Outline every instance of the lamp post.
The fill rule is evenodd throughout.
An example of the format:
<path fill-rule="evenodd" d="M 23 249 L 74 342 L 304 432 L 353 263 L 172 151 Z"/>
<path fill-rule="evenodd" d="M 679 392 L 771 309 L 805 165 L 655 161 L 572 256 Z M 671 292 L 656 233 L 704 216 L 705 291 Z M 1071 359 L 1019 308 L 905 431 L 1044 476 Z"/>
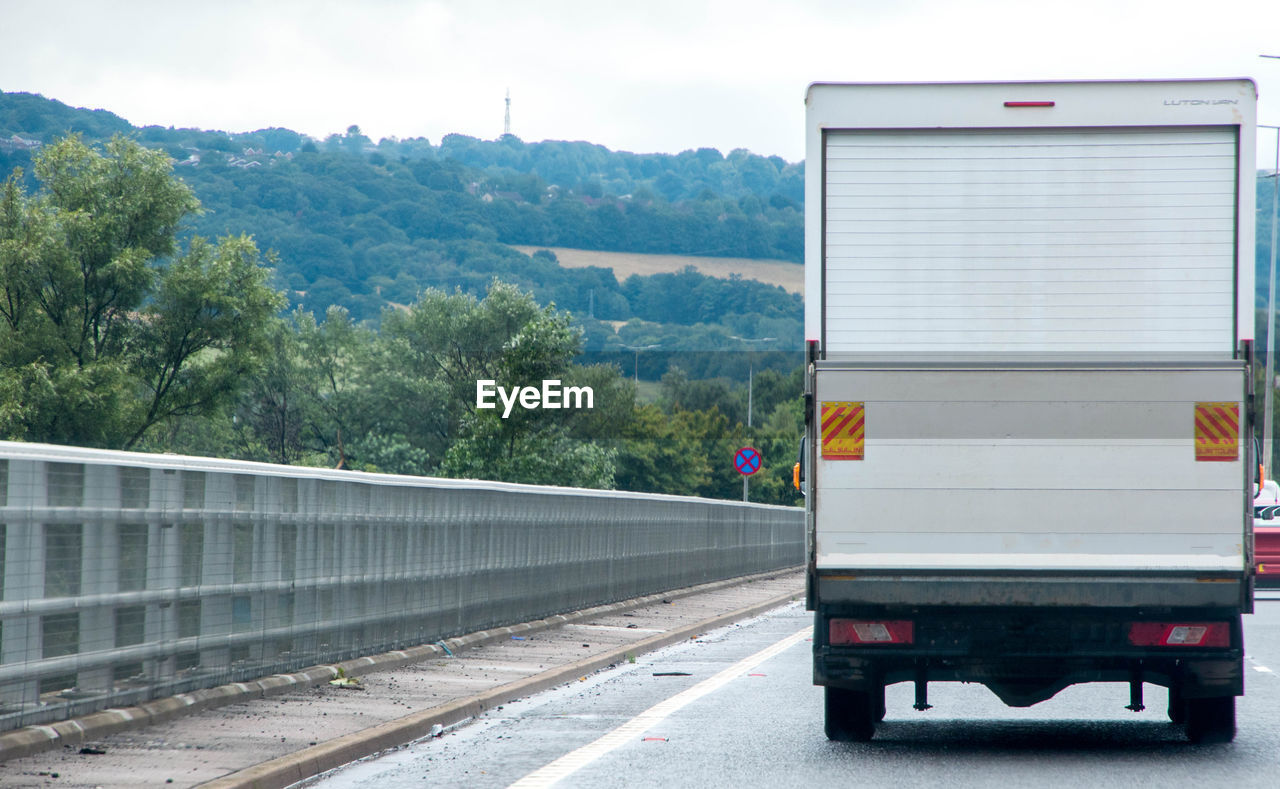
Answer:
<path fill-rule="evenodd" d="M 1259 124 L 1260 128 L 1276 129 L 1277 133 L 1275 170 L 1269 177 L 1273 179 L 1272 184 L 1272 212 L 1270 232 L 1268 299 L 1268 315 L 1267 326 L 1263 434 L 1264 444 L 1263 455 L 1265 467 L 1269 469 L 1273 468 L 1273 449 L 1272 414 L 1275 383 L 1274 379 L 1275 373 L 1275 307 L 1277 244 L 1277 210 L 1280 197 L 1280 127 Z"/>
<path fill-rule="evenodd" d="M 649 344 L 651 345 L 638 346 L 624 345 L 621 347 L 635 352 L 634 382 L 638 387 L 638 355 L 641 350 L 650 350 L 660 348 L 661 344 Z"/>
<path fill-rule="evenodd" d="M 752 401 L 753 379 L 753 366 L 754 358 L 753 354 L 749 356 L 748 399 L 747 428 L 752 427 Z M 731 338 L 745 343 L 762 343 L 775 341 L 778 338 L 768 337 L 755 339 L 745 338 L 737 336 L 731 336 Z"/>
<path fill-rule="evenodd" d="M 1275 347 L 1275 304 L 1277 244 L 1277 199 L 1280 194 L 1280 127 L 1257 124 L 1261 128 L 1276 129 L 1277 133 L 1275 168 L 1271 176 L 1273 196 L 1270 235 L 1268 297 L 1267 307 L 1268 311 L 1267 327 L 1263 431 L 1263 464 L 1268 469 L 1273 467 L 1273 450 L 1272 413 L 1275 383 L 1274 379 L 1275 373 L 1274 351 Z M 1280 59 L 1280 55 L 1262 54 L 1261 58 Z"/>
<path fill-rule="evenodd" d="M 749 358 L 747 421 L 748 430 L 752 427 L 753 385 L 753 371 L 754 355 L 750 353 Z M 738 336 L 731 336 L 731 338 L 744 343 L 763 343 L 775 341 L 777 338 L 769 337 L 752 339 Z M 749 475 L 743 475 L 743 501 L 747 503 L 749 492 Z M 749 436 L 748 443 L 754 443 Z"/>

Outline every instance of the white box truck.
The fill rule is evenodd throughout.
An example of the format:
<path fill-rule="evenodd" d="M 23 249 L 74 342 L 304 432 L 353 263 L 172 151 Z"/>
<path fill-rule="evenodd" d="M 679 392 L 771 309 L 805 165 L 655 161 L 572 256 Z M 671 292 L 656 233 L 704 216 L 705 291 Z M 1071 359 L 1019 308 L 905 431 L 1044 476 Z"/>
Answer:
<path fill-rule="evenodd" d="M 983 683 L 1009 706 L 1030 706 L 1080 682 L 1127 682 L 1129 708 L 1142 709 L 1144 683 L 1169 688 L 1169 716 L 1196 742 L 1230 741 L 1235 731 L 1235 697 L 1243 693 L 1242 615 L 1252 608 L 1253 390 L 1255 85 L 1248 79 L 1217 80 L 940 84 L 813 84 L 807 94 L 806 252 L 807 430 L 802 453 L 808 529 L 808 605 L 815 611 L 814 682 L 825 687 L 825 733 L 834 740 L 868 740 L 883 717 L 886 684 L 915 682 L 915 708 L 926 709 L 929 681 Z"/>

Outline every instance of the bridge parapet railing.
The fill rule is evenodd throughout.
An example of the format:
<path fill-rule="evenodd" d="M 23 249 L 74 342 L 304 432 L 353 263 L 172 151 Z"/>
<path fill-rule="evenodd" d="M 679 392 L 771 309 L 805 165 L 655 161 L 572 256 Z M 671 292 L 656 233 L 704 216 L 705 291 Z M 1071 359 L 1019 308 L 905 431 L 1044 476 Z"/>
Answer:
<path fill-rule="evenodd" d="M 0 442 L 0 730 L 59 720 L 91 711 L 405 647 L 656 592 L 802 564 L 804 514 L 798 509 L 671 496 L 350 472 L 210 459 Z"/>

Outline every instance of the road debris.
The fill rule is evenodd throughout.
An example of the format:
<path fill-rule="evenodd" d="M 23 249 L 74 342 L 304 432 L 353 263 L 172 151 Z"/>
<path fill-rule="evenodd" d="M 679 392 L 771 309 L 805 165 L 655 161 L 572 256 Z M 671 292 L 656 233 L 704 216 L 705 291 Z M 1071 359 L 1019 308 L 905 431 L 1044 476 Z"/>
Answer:
<path fill-rule="evenodd" d="M 365 690 L 358 679 L 353 677 L 348 677 L 344 669 L 339 668 L 337 678 L 329 681 L 329 685 L 340 688 L 356 690 Z"/>

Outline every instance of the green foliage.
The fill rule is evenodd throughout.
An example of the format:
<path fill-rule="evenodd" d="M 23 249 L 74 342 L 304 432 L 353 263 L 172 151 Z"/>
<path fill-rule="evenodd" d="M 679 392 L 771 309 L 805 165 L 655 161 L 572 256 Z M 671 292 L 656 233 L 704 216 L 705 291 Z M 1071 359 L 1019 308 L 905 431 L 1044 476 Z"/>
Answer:
<path fill-rule="evenodd" d="M 494 177 L 509 174 L 533 175 L 544 182 L 599 198 L 606 194 L 654 197 L 661 194 L 670 203 L 693 199 L 706 190 L 736 199 L 753 194 L 766 201 L 775 196 L 789 206 L 803 203 L 803 164 L 789 164 L 777 156 L 763 157 L 738 148 L 725 157 L 716 149 L 702 148 L 676 154 L 638 154 L 610 149 L 586 142 L 545 141 L 528 144 L 511 134 L 492 142 L 456 134 L 445 136 L 435 156 L 440 159 L 452 159 Z"/>
<path fill-rule="evenodd" d="M 708 434 L 726 428 L 726 422 L 718 413 L 678 411 L 672 414 L 663 413 L 656 405 L 639 406 L 616 444 L 618 451 L 617 485 L 620 489 L 688 495 L 701 495 L 711 484 L 714 461 L 707 449 Z"/>
<path fill-rule="evenodd" d="M 529 294 L 507 284 L 493 283 L 483 300 L 460 292 L 426 291 L 420 301 L 386 316 L 379 331 L 354 323 L 344 309 L 333 307 L 321 323 L 303 309 L 270 327 L 267 360 L 240 400 L 234 429 L 172 430 L 166 449 L 230 455 L 253 459 L 413 474 L 430 474 L 542 484 L 599 487 L 737 499 L 742 481 L 730 465 L 734 451 L 749 442 L 763 451 L 766 467 L 751 482 L 752 501 L 793 504 L 797 496 L 789 486 L 790 469 L 802 429 L 799 367 L 785 375 L 760 363 L 772 354 L 721 355 L 755 367 L 750 390 L 756 427 L 745 428 L 747 381 L 729 378 L 691 379 L 678 368 L 664 376 L 660 402 L 637 406 L 632 381 L 614 364 L 581 364 L 580 336 L 566 313 L 538 305 Z M 493 380 L 505 388 L 538 385 L 541 380 L 560 380 L 562 387 L 590 387 L 595 395 L 592 409 L 526 410 L 516 407 L 505 419 L 497 409 L 476 409 L 476 380 Z"/>
<path fill-rule="evenodd" d="M 335 306 L 329 308 L 323 322 L 318 322 L 308 313 L 298 309 L 293 316 L 297 334 L 298 365 L 304 389 L 300 392 L 302 428 L 300 432 L 302 453 L 324 456 L 327 465 L 342 468 L 365 468 L 372 464 L 358 452 L 362 442 L 371 436 L 372 426 L 395 415 L 380 411 L 374 401 L 381 393 L 375 394 L 373 388 L 381 352 L 374 331 L 355 323 L 345 309 Z M 398 468 L 393 470 L 421 473 L 421 469 Z"/>
<path fill-rule="evenodd" d="M 647 302 L 641 308 L 605 270 L 562 269 L 552 260 L 533 261 L 503 246 L 516 244 L 692 254 L 800 258 L 800 214 L 791 210 L 787 219 L 743 216 L 735 201 L 727 214 L 720 205 L 697 204 L 691 207 L 610 199 L 589 203 L 572 193 L 528 202 L 521 191 L 537 194 L 528 184 L 499 182 L 450 162 L 390 161 L 383 167 L 345 153 L 303 154 L 248 170 L 205 159 L 182 173 L 211 210 L 194 225 L 197 232 L 214 235 L 251 227 L 262 244 L 278 253 L 281 278 L 295 282 L 296 299 L 319 316 L 333 302 L 349 307 L 357 319 L 374 319 L 388 299 L 383 278 L 399 282 L 400 299 L 426 287 L 461 288 L 478 295 L 495 273 L 534 290 L 538 298 L 585 313 L 592 298 L 598 318 L 619 319 L 653 315 L 654 288 L 636 292 Z M 798 299 L 761 283 L 743 283 L 717 300 L 701 298 L 722 314 L 755 310 L 738 304 L 743 297 L 765 300 L 771 310 L 799 314 Z M 775 248 L 774 241 L 786 235 L 789 249 Z M 680 284 L 668 278 L 660 286 L 670 291 Z M 357 306 L 363 297 L 372 299 L 367 306 Z"/>
<path fill-rule="evenodd" d="M 507 284 L 495 282 L 483 300 L 461 292 L 429 290 L 409 310 L 389 312 L 383 319 L 382 335 L 393 345 L 398 365 L 410 375 L 423 379 L 433 379 L 443 386 L 448 407 L 438 427 L 439 434 L 447 439 L 455 436 L 463 419 L 474 412 L 476 380 L 501 378 L 508 368 L 520 365 L 516 355 L 510 352 L 518 337 L 533 342 L 540 340 L 538 324 L 547 325 L 547 333 L 555 335 L 555 328 L 566 328 L 551 308 L 540 308 L 530 296 Z M 575 350 L 568 337 L 545 338 L 555 358 L 542 363 L 548 365 L 564 365 Z"/>
<path fill-rule="evenodd" d="M 757 282 L 708 278 L 694 270 L 618 281 L 608 269 L 563 269 L 549 250 L 525 256 L 500 243 L 800 259 L 803 168 L 739 151 L 637 156 L 583 143 L 524 143 L 511 135 L 493 143 L 452 135 L 435 148 L 424 139 L 371 141 L 354 125 L 318 144 L 286 129 L 267 129 L 241 135 L 150 127 L 94 148 L 78 138 L 62 141 L 39 124 L 81 125 L 89 140 L 130 128 L 116 117 L 70 109 L 35 97 L 0 93 L 0 130 L 45 143 L 0 145 L 0 168 L 19 164 L 0 191 L 0 362 L 0 430 L 6 437 L 203 454 L 306 465 L 738 498 L 742 483 L 730 464 L 734 450 L 750 442 L 765 452 L 765 469 L 752 480 L 752 500 L 795 503 L 787 482 L 799 432 L 797 353 L 801 337 L 800 298 Z M 476 380 L 489 378 L 508 388 L 553 379 L 594 390 L 594 408 L 501 412 L 475 408 Z M 270 286 L 258 244 L 271 248 L 276 280 L 297 305 L 289 315 Z M 632 375 L 654 382 L 666 373 L 658 402 L 637 407 Z M 746 428 L 748 368 L 752 369 L 753 428 Z M 774 338 L 762 347 L 740 337 Z"/>
<path fill-rule="evenodd" d="M 746 386 L 726 379 L 692 380 L 678 367 L 663 377 L 660 406 L 638 407 L 636 420 L 619 455 L 619 487 L 730 499 L 741 498 L 742 479 L 731 463 L 736 450 L 749 444 L 760 450 L 764 460 L 761 471 L 750 477 L 750 501 L 789 505 L 798 503 L 799 495 L 791 486 L 791 469 L 803 431 L 802 368 L 798 367 L 785 376 L 768 369 L 754 376 L 751 389 L 755 427 L 747 427 L 740 417 L 745 414 Z"/>
<path fill-rule="evenodd" d="M 424 475 L 432 466 L 433 451 L 443 453 L 430 416 L 446 399 L 441 387 L 434 380 L 420 380 L 403 370 L 394 357 L 393 345 L 368 328 L 355 323 L 343 308 L 331 306 L 322 322 L 301 308 L 272 327 L 270 338 L 272 350 L 260 373 L 253 378 L 236 411 L 236 438 L 232 450 L 239 456 L 264 461 Z"/>
<path fill-rule="evenodd" d="M 70 132 L 94 139 L 106 139 L 116 134 L 123 134 L 134 130 L 125 119 L 104 110 L 89 110 L 73 108 L 59 101 L 47 99 L 39 95 L 16 92 L 0 92 L 0 138 L 9 138 L 15 133 L 47 143 Z"/>
<path fill-rule="evenodd" d="M 73 135 L 41 149 L 33 163 L 40 190 L 29 195 L 17 172 L 6 181 L 0 201 L 0 376 L 0 426 L 7 438 L 121 448 L 134 447 L 154 425 L 176 416 L 212 413 L 232 398 L 242 377 L 255 368 L 262 347 L 260 332 L 266 320 L 284 303 L 270 288 L 255 245 L 246 237 L 222 239 L 214 245 L 195 237 L 183 252 L 174 238 L 180 221 L 200 207 L 189 188 L 173 177 L 167 157 L 117 135 L 99 151 Z"/>
<path fill-rule="evenodd" d="M 461 293 L 428 292 L 408 312 L 389 315 L 384 319 L 384 332 L 398 341 L 410 368 L 431 372 L 449 387 L 446 434 L 457 439 L 450 442 L 439 471 L 447 476 L 502 479 L 507 481 L 608 488 L 613 486 L 613 452 L 571 434 L 579 412 L 572 410 L 516 410 L 508 415 L 476 408 L 477 380 L 491 380 L 506 388 L 540 385 L 543 380 L 561 380 L 564 386 L 577 386 L 585 378 L 599 379 L 601 370 L 583 371 L 571 363 L 580 350 L 580 333 L 571 327 L 568 316 L 551 307 L 539 308 L 531 296 L 507 284 L 494 283 L 483 301 Z"/>
<path fill-rule="evenodd" d="M 565 313 L 538 306 L 531 296 L 510 285 L 495 282 L 482 300 L 460 292 L 425 291 L 418 302 L 385 315 L 379 332 L 353 322 L 347 311 L 333 306 L 321 322 L 301 308 L 269 328 L 265 363 L 251 379 L 236 411 L 236 426 L 221 452 L 254 459 L 411 474 L 443 474 L 551 484 L 611 487 L 613 482 L 613 452 L 592 442 L 598 432 L 629 414 L 631 389 L 613 367 L 574 365 L 580 339 Z M 531 385 L 558 377 L 567 386 L 592 386 L 598 394 L 596 410 L 517 412 L 506 419 L 475 408 L 477 379 L 494 379 L 506 386 Z M 173 441 L 191 441 L 196 435 L 174 433 Z"/>
<path fill-rule="evenodd" d="M 431 268 L 438 260 L 458 257 L 445 244 L 463 241 L 689 254 L 802 259 L 803 167 L 737 150 L 725 157 L 710 148 L 674 155 L 616 152 L 586 143 L 525 143 L 511 135 L 495 142 L 448 134 L 437 148 L 424 139 L 371 141 L 354 125 L 316 145 L 288 129 L 266 129 L 239 134 L 155 127 L 134 130 L 111 113 L 76 110 L 31 94 L 0 93 L 0 143 L 13 133 L 46 144 L 69 128 L 82 130 L 90 140 L 133 130 L 146 145 L 161 149 L 179 163 L 182 175 L 209 210 L 192 224 L 193 231 L 211 237 L 252 232 L 262 246 L 278 253 L 281 280 L 297 281 L 313 314 L 322 315 L 331 302 L 346 306 L 358 320 L 376 318 L 384 301 L 368 279 L 376 274 L 405 275 L 407 290 L 464 285 Z M 31 152 L 17 144 L 0 146 L 0 173 L 29 164 Z M 538 297 L 583 312 L 560 295 L 537 292 Z M 399 272 L 378 270 L 393 247 Z M 564 290 L 585 293 L 595 285 L 577 280 Z M 538 280 L 522 284 L 538 289 L 553 286 Z M 315 299 L 308 291 L 328 277 Z M 470 291 L 482 293 L 483 280 Z"/>
<path fill-rule="evenodd" d="M 620 153 L 586 143 L 525 143 L 512 135 L 490 142 L 452 134 L 435 147 L 424 139 L 371 141 L 354 125 L 317 146 L 297 132 L 275 128 L 239 134 L 156 127 L 131 130 L 147 146 L 163 151 L 208 210 L 185 217 L 182 231 L 211 238 L 252 233 L 260 248 L 272 250 L 276 287 L 320 319 L 332 305 L 344 307 L 354 321 L 378 323 L 387 304 L 410 305 L 428 288 L 482 295 L 497 277 L 575 314 L 581 326 L 591 318 L 612 321 L 637 319 L 666 325 L 664 346 L 671 350 L 722 348 L 728 335 L 773 336 L 797 348 L 802 338 L 800 297 L 757 282 L 717 280 L 691 271 L 617 281 L 609 269 L 563 269 L 549 251 L 525 257 L 505 243 L 716 255 L 762 255 L 800 261 L 802 245 L 802 167 L 736 150 L 725 157 L 710 148 L 671 155 Z M 82 128 L 88 141 L 132 128 L 111 113 L 76 110 L 31 94 L 1 93 L 0 98 L 0 173 L 23 164 L 18 183 L 31 191 L 37 184 L 31 171 L 32 151 L 4 135 L 49 145 L 65 128 Z M 610 330 L 590 334 L 584 347 L 594 353 L 625 343 Z M 685 364 L 695 375 L 705 373 L 700 366 Z"/>
<path fill-rule="evenodd" d="M 221 239 L 214 245 L 198 237 L 192 239 L 189 250 L 166 269 L 149 302 L 142 308 L 130 371 L 147 388 L 147 414 L 128 443 L 135 444 L 150 425 L 173 416 L 207 413 L 240 387 L 240 382 L 255 371 L 268 348 L 264 329 L 283 305 L 283 299 L 268 287 L 268 271 L 261 264 L 255 243 L 246 236 Z"/>
<path fill-rule="evenodd" d="M 441 468 L 445 476 L 460 478 L 489 479 L 535 484 L 612 489 L 615 482 L 615 451 L 598 444 L 568 437 L 561 428 L 540 426 L 514 430 L 492 413 L 474 416 L 469 422 L 466 435 L 449 448 Z"/>

